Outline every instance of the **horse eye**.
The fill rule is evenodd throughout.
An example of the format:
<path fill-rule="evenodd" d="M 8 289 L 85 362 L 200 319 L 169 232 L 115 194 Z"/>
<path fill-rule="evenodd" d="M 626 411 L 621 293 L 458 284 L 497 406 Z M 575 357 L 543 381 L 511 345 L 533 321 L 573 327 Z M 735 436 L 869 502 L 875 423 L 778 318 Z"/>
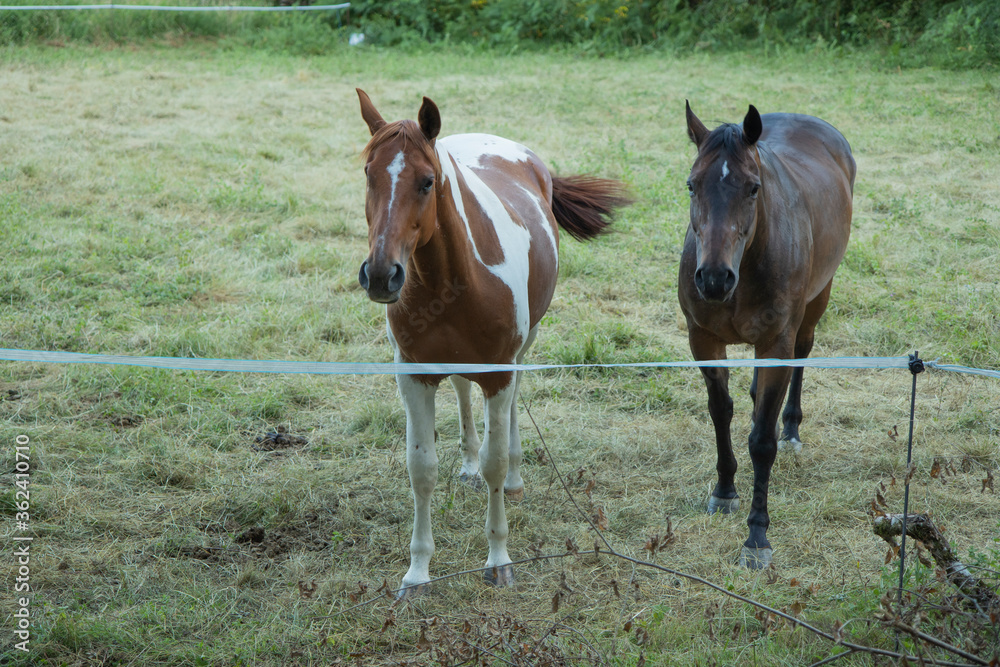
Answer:
<path fill-rule="evenodd" d="M 429 192 L 433 186 L 434 182 L 434 177 L 426 177 L 422 182 L 420 188 L 420 192 L 424 194 Z"/>
<path fill-rule="evenodd" d="M 694 192 L 693 184 L 689 181 L 687 184 L 690 196 L 693 196 Z"/>
<path fill-rule="evenodd" d="M 750 195 L 752 196 L 750 197 L 756 197 L 758 193 L 760 186 L 759 184 L 754 184 L 752 187 Z"/>

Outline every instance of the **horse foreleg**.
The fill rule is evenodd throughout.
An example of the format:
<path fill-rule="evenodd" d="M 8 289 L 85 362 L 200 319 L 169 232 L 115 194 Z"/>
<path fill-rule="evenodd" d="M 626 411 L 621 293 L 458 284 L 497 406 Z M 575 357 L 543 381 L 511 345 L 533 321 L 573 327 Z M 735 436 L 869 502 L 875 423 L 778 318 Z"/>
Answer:
<path fill-rule="evenodd" d="M 790 368 L 758 368 L 758 390 L 754 413 L 754 423 L 749 438 L 749 450 L 754 472 L 753 492 L 750 511 L 747 520 L 749 535 L 741 550 L 740 564 L 751 569 L 764 569 L 772 561 L 772 548 L 765 534 L 769 525 L 768 500 L 769 480 L 777 449 L 776 424 L 791 374 Z"/>
<path fill-rule="evenodd" d="M 479 452 L 481 444 L 477 431 L 472 409 L 471 390 L 472 383 L 467 379 L 457 375 L 452 375 L 451 380 L 456 392 L 459 410 L 460 445 L 462 458 L 462 464 L 459 476 L 461 482 L 478 489 L 483 486 L 479 463 Z"/>
<path fill-rule="evenodd" d="M 508 526 L 504 506 L 504 483 L 509 469 L 509 442 L 511 423 L 511 409 L 516 389 L 516 379 L 512 377 L 510 383 L 495 395 L 486 399 L 486 430 L 483 447 L 480 451 L 481 472 L 488 491 L 487 515 L 485 529 L 489 550 L 484 577 L 488 583 L 499 586 L 513 585 L 513 569 L 507 549 Z"/>
<path fill-rule="evenodd" d="M 729 371 L 725 368 L 701 367 L 701 372 L 707 387 L 709 412 L 713 423 L 716 439 L 718 480 L 709 500 L 708 513 L 730 513 L 739 509 L 739 497 L 736 491 L 734 480 L 737 469 L 737 462 L 732 450 L 731 435 L 731 423 L 733 415 L 733 403 L 728 388 Z M 699 361 L 721 359 L 726 359 L 725 345 L 702 331 L 695 332 L 691 330 L 689 340 L 694 358 Z"/>
<path fill-rule="evenodd" d="M 414 519 L 410 550 L 410 566 L 402 581 L 399 598 L 421 592 L 430 580 L 429 563 L 434 551 L 430 514 L 430 501 L 437 478 L 438 461 L 435 448 L 434 425 L 434 400 L 436 387 L 424 384 L 407 375 L 397 375 L 397 382 L 406 413 L 406 458 L 414 504 Z"/>

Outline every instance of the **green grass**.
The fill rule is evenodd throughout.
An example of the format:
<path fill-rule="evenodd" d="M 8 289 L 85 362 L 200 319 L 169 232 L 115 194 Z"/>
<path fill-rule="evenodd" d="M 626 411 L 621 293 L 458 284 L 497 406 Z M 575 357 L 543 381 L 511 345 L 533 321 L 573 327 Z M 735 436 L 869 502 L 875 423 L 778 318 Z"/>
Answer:
<path fill-rule="evenodd" d="M 451 47 L 415 51 L 330 48 L 323 56 L 289 55 L 235 44 L 182 41 L 141 47 L 22 47 L 0 51 L 0 244 L 0 337 L 3 347 L 137 355 L 339 361 L 389 361 L 383 309 L 367 300 L 355 280 L 367 247 L 360 151 L 368 139 L 353 87 L 364 87 L 387 118 L 413 117 L 425 93 L 441 108 L 445 133 L 492 131 L 528 144 L 560 174 L 587 172 L 625 179 L 638 197 L 607 237 L 586 245 L 564 239 L 557 293 L 529 362 L 608 363 L 690 358 L 676 298 L 677 264 L 687 216 L 686 176 L 694 153 L 683 124 L 684 98 L 707 123 L 740 120 L 747 106 L 818 114 L 845 132 L 859 163 L 851 244 L 817 337 L 815 356 L 900 355 L 919 349 L 924 358 L 1000 369 L 1000 305 L 996 269 L 1000 223 L 1000 103 L 993 73 L 890 68 L 877 56 L 780 55 L 580 57 L 565 54 L 504 55 Z M 486 617 L 569 663 L 646 664 L 806 665 L 839 651 L 811 634 L 756 618 L 754 609 L 689 582 L 592 555 L 520 566 L 514 591 L 489 591 L 474 574 L 442 582 L 417 603 L 392 609 L 384 598 L 346 612 L 406 569 L 412 508 L 405 467 L 404 416 L 391 378 L 173 372 L 121 367 L 5 363 L 0 374 L 0 470 L 12 471 L 16 435 L 31 437 L 33 637 L 30 659 L 2 647 L 13 664 L 397 664 L 428 659 L 418 645 L 422 627 L 439 648 L 468 621 L 478 632 Z M 770 490 L 777 578 L 742 571 L 733 564 L 746 531 L 743 515 L 709 517 L 702 512 L 714 478 L 714 447 L 701 378 L 689 370 L 530 373 L 521 392 L 586 513 L 605 512 L 608 539 L 626 554 L 649 557 L 643 543 L 671 521 L 678 540 L 652 558 L 782 609 L 799 603 L 807 620 L 826 630 L 845 621 L 850 640 L 892 649 L 894 638 L 875 621 L 880 598 L 894 583 L 866 514 L 878 484 L 898 512 L 904 473 L 909 373 L 811 370 L 806 379 L 802 455 L 778 458 Z M 932 372 L 919 377 L 913 509 L 933 512 L 959 551 L 995 568 L 999 498 L 980 485 L 1000 464 L 1000 388 L 995 381 Z M 482 494 L 458 484 L 458 412 L 446 385 L 438 402 L 440 477 L 434 507 L 435 575 L 479 567 L 485 555 Z M 567 537 L 588 549 L 595 539 L 544 463 L 539 438 L 521 411 L 528 498 L 509 509 L 513 558 L 561 551 Z M 733 372 L 739 490 L 749 497 L 749 372 Z M 256 439 L 281 427 L 308 442 L 269 450 Z M 0 512 L 12 514 L 14 476 L 3 473 Z M 944 483 L 928 474 L 935 456 L 955 462 Z M 997 641 L 953 628 L 955 642 Z M 8 632 L 14 605 L 1 598 Z M 8 549 L 0 571 L 13 572 Z"/>

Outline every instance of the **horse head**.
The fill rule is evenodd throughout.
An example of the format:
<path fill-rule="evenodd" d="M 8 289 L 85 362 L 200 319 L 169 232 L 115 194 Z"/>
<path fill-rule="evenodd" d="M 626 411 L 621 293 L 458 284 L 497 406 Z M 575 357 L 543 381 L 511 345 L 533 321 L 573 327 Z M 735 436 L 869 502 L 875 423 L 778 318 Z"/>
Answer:
<path fill-rule="evenodd" d="M 380 115 L 365 92 L 357 88 L 361 106 L 361 114 L 373 136 L 363 152 L 367 182 L 365 208 L 369 234 L 369 255 L 360 267 L 359 282 L 374 302 L 395 303 L 400 297 L 406 277 L 406 267 L 414 250 L 429 241 L 436 227 L 436 186 L 440 184 L 440 165 L 433 146 L 441 125 L 439 112 L 434 102 L 424 96 L 417 123 L 407 120 L 388 123 Z"/>
<path fill-rule="evenodd" d="M 741 260 L 756 231 L 758 218 L 758 194 L 761 187 L 760 166 L 756 143 L 762 132 L 762 121 L 757 109 L 751 104 L 742 124 L 725 124 L 710 132 L 686 104 L 688 134 L 699 150 L 687 183 L 690 195 L 690 230 L 696 237 L 697 263 L 694 279 L 698 294 L 707 301 L 726 301 L 732 297 L 738 283 Z"/>

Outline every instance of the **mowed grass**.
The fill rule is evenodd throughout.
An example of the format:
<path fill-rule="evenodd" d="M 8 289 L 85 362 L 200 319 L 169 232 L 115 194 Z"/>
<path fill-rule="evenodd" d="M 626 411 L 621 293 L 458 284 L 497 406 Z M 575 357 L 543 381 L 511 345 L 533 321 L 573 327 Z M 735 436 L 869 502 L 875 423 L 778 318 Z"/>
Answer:
<path fill-rule="evenodd" d="M 686 176 L 694 153 L 683 123 L 685 98 L 706 123 L 741 120 L 747 108 L 817 114 L 841 129 L 853 146 L 859 167 L 851 242 L 813 356 L 920 356 L 988 368 L 1000 368 L 1000 80 L 994 72 L 886 71 L 871 57 L 653 55 L 617 60 L 450 51 L 407 53 L 361 49 L 311 59 L 194 44 L 181 47 L 8 49 L 2 52 L 0 115 L 0 335 L 2 347 L 136 355 L 338 361 L 389 361 L 383 313 L 356 285 L 357 268 L 367 253 L 361 150 L 368 138 L 353 88 L 364 87 L 387 118 L 414 117 L 424 94 L 441 108 L 444 133 L 487 131 L 523 142 L 562 174 L 588 172 L 626 180 L 638 198 L 609 236 L 585 245 L 564 238 L 558 291 L 529 360 L 542 363 L 590 363 L 688 359 L 676 298 L 677 264 L 687 218 Z M 4 362 L 0 368 L 0 463 L 6 535 L 14 535 L 14 437 L 30 436 L 32 641 L 29 655 L 11 649 L 15 595 L 10 582 L 3 596 L 4 658 L 15 663 L 229 665 L 458 663 L 464 646 L 479 646 L 488 664 L 509 664 L 522 644 L 567 664 L 810 664 L 842 650 L 806 632 L 772 624 L 749 607 L 696 584 L 601 555 L 521 564 L 515 590 L 492 590 L 475 573 L 437 583 L 430 594 L 395 609 L 376 589 L 397 585 L 408 563 L 411 504 L 405 465 L 404 418 L 392 378 L 203 373 Z M 734 565 L 746 529 L 744 513 L 710 517 L 703 512 L 714 480 L 714 443 L 702 380 L 693 369 L 529 373 L 521 389 L 551 454 L 521 411 L 528 497 L 508 510 L 513 558 L 563 552 L 568 539 L 589 550 L 596 539 L 546 463 L 556 461 L 585 513 L 607 517 L 606 537 L 619 551 L 706 578 L 779 609 L 794 609 L 826 632 L 841 623 L 849 640 L 891 649 L 895 638 L 878 625 L 879 600 L 896 582 L 867 515 L 877 488 L 901 512 L 911 375 L 905 371 L 807 371 L 802 454 L 779 456 L 770 487 L 775 570 L 753 574 Z M 1000 465 L 1000 382 L 931 371 L 918 378 L 911 510 L 933 513 L 963 558 L 996 568 L 1000 499 L 981 482 Z M 457 412 L 446 384 L 437 399 L 441 473 L 434 505 L 435 576 L 477 568 L 485 561 L 484 496 L 457 483 Z M 749 371 L 733 373 L 739 491 L 749 505 Z M 996 635 L 943 631 L 929 623 L 924 629 L 989 657 Z M 670 525 L 676 540 L 654 555 L 643 546 Z M 6 547 L 0 571 L 12 583 L 17 564 Z M 261 438 L 280 429 L 303 442 Z M 946 463 L 944 476 L 930 477 L 935 457 Z"/>

